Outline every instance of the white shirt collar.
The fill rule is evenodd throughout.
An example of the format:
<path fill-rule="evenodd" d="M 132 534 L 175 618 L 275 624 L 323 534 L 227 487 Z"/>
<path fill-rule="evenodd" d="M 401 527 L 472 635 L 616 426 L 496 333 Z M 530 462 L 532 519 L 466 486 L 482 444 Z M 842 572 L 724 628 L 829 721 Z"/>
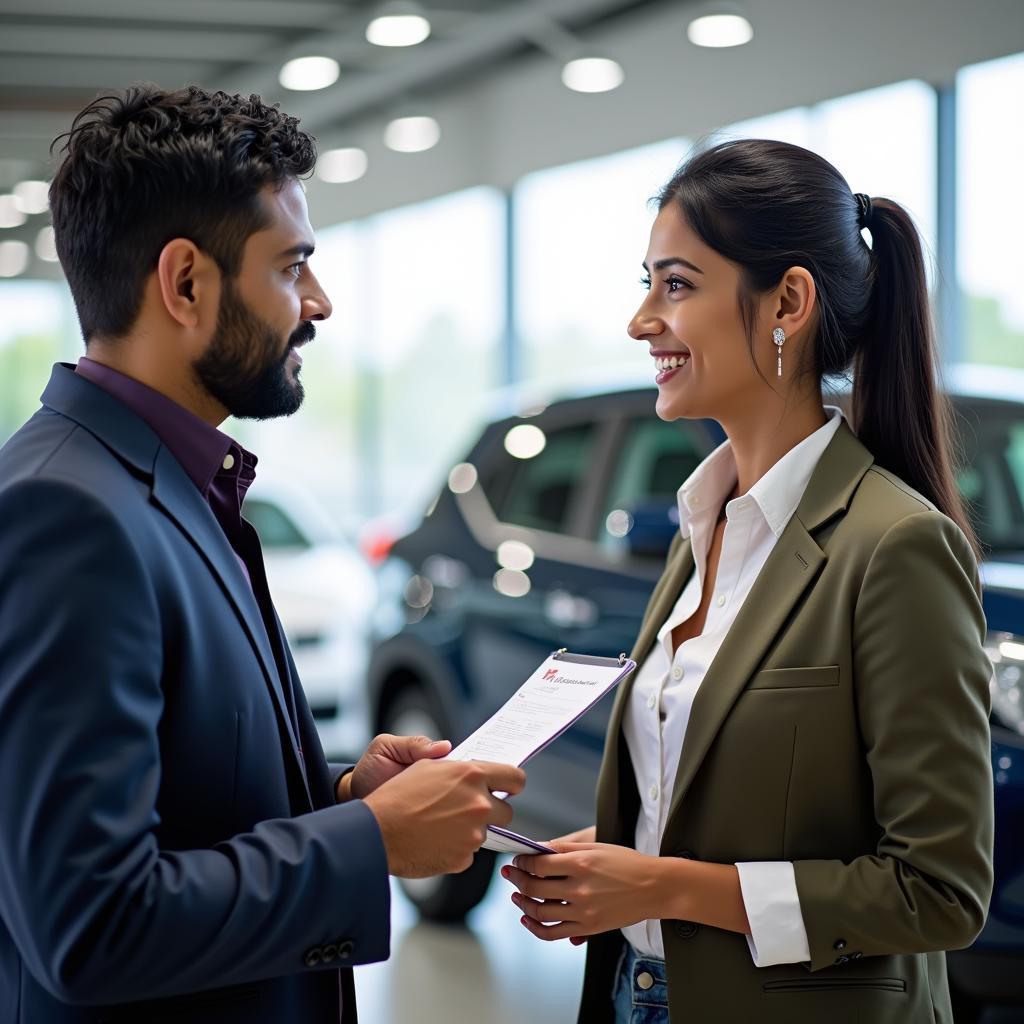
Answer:
<path fill-rule="evenodd" d="M 835 406 L 825 406 L 828 422 L 796 445 L 777 462 L 750 488 L 749 492 L 730 501 L 726 507 L 727 517 L 731 519 L 755 505 L 776 537 L 780 536 L 798 506 L 815 467 L 843 421 L 843 412 Z M 680 529 L 684 536 L 689 536 L 691 522 L 702 515 L 711 514 L 716 517 L 723 501 L 737 483 L 737 471 L 731 447 L 728 439 L 704 459 L 680 488 L 677 495 L 680 518 Z"/>

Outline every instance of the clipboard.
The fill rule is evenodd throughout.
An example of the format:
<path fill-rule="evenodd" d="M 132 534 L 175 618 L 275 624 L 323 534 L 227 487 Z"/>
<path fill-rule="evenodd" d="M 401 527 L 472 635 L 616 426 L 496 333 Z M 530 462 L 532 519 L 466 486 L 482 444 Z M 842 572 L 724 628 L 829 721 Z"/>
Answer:
<path fill-rule="evenodd" d="M 475 737 L 492 722 L 499 718 L 531 682 L 536 683 L 538 674 L 548 666 L 578 666 L 582 668 L 597 668 L 602 670 L 600 683 L 592 684 L 570 678 L 554 677 L 558 682 L 567 683 L 579 682 L 595 686 L 593 699 L 579 704 L 575 711 L 539 742 L 516 760 L 517 766 L 522 766 L 561 736 L 637 667 L 636 662 L 622 654 L 617 658 L 611 658 L 572 653 L 564 648 L 552 653 L 499 711 L 469 738 Z M 487 838 L 482 848 L 504 853 L 555 853 L 552 848 L 505 828 L 489 825 Z M 541 683 L 547 677 L 541 676 Z"/>

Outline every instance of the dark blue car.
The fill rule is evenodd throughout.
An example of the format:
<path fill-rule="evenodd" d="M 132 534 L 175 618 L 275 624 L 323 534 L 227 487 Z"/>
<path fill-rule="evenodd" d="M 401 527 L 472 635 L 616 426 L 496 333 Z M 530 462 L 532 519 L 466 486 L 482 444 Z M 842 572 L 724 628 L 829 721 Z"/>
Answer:
<path fill-rule="evenodd" d="M 396 541 L 380 567 L 381 592 L 369 678 L 369 703 L 377 730 L 442 735 L 458 741 L 497 709 L 550 651 L 560 647 L 610 657 L 630 649 L 677 523 L 675 491 L 724 436 L 713 421 L 662 422 L 653 413 L 656 390 L 651 385 L 609 389 L 516 408 L 487 426 L 416 529 Z M 1024 373 L 961 366 L 946 384 L 953 397 L 965 465 L 959 481 L 986 550 L 983 574 L 993 673 L 992 753 L 996 804 L 995 887 L 987 926 L 972 948 L 948 957 L 959 1022 L 969 1021 L 980 1003 L 1024 1004 Z M 547 838 L 593 823 L 593 795 L 611 701 L 596 708 L 529 765 L 529 785 L 517 801 L 517 829 Z M 495 858 L 484 851 L 465 874 L 402 884 L 423 915 L 434 919 L 459 920 L 485 895 Z"/>

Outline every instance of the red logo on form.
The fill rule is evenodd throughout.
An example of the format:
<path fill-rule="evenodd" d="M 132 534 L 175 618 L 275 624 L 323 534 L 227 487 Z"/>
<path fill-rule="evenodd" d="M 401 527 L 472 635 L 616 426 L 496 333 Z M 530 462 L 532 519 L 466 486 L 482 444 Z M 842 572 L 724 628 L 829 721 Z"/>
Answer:
<path fill-rule="evenodd" d="M 546 671 L 543 678 L 543 681 L 548 681 L 552 680 L 556 677 L 558 673 L 557 669 L 553 668 Z"/>

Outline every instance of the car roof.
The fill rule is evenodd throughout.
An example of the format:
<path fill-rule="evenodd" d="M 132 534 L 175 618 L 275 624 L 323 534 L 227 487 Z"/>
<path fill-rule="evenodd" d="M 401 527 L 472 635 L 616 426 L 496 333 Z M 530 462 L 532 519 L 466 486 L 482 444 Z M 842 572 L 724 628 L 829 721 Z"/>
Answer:
<path fill-rule="evenodd" d="M 486 407 L 491 410 L 491 423 L 510 418 L 533 416 L 552 405 L 632 392 L 657 390 L 649 370 L 642 371 L 618 368 L 613 370 L 595 370 L 582 375 L 574 374 L 572 381 L 545 384 L 529 383 L 498 389 L 492 392 Z M 990 365 L 961 363 L 944 367 L 941 380 L 947 392 L 956 397 L 1010 402 L 1024 406 L 1024 370 Z M 842 378 L 833 379 L 831 389 L 839 394 L 849 390 L 849 380 Z"/>

